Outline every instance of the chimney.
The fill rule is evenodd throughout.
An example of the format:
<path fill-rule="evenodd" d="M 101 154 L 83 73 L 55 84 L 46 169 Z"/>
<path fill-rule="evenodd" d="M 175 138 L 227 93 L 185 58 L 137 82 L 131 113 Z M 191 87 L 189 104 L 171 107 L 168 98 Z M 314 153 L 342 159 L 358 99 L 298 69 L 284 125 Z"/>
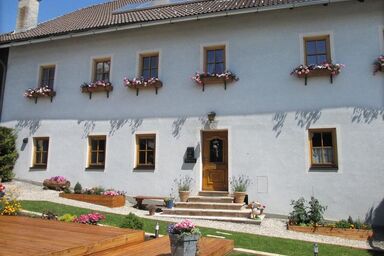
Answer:
<path fill-rule="evenodd" d="M 16 28 L 15 32 L 22 32 L 35 27 L 37 26 L 38 20 L 39 2 L 42 0 L 17 0 L 19 1 L 18 6 L 18 12 L 16 24 Z"/>

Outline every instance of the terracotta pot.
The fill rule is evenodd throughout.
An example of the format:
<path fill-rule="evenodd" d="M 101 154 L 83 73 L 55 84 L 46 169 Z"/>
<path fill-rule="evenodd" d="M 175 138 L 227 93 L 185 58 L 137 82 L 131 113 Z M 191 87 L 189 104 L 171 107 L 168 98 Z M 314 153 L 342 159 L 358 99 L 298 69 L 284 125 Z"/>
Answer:
<path fill-rule="evenodd" d="M 179 191 L 179 195 L 181 203 L 182 202 L 187 202 L 190 194 L 190 191 Z"/>
<path fill-rule="evenodd" d="M 246 197 L 246 192 L 234 192 L 234 203 L 244 203 L 245 195 Z"/>

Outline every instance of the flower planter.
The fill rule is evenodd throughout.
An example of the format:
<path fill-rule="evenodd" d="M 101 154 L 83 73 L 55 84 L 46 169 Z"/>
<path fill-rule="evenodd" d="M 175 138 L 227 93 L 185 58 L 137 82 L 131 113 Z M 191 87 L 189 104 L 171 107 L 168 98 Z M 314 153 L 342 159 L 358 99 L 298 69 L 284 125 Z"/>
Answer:
<path fill-rule="evenodd" d="M 35 105 L 37 102 L 39 97 L 40 98 L 45 98 L 49 97 L 51 102 L 53 101 L 53 97 L 57 96 L 55 91 L 50 91 L 48 92 L 41 93 L 39 92 L 35 92 L 30 95 L 26 96 L 29 99 L 34 99 L 35 101 Z"/>
<path fill-rule="evenodd" d="M 112 208 L 119 207 L 121 207 L 125 205 L 125 196 L 121 195 L 117 196 L 97 195 L 81 194 L 74 194 L 60 193 L 59 196 L 64 198 L 81 201 L 105 206 Z"/>
<path fill-rule="evenodd" d="M 155 80 L 154 82 L 148 83 L 147 84 L 144 82 L 141 84 L 132 84 L 126 85 L 128 88 L 136 90 L 136 96 L 140 95 L 139 94 L 139 90 L 142 89 L 155 89 L 156 96 L 158 93 L 158 88 L 161 88 L 163 85 L 161 81 L 159 80 Z"/>
<path fill-rule="evenodd" d="M 246 192 L 234 192 L 234 203 L 244 203 L 245 198 L 246 194 Z"/>
<path fill-rule="evenodd" d="M 81 92 L 84 93 L 89 93 L 89 97 L 91 100 L 92 96 L 92 93 L 99 92 L 106 92 L 107 94 L 107 98 L 109 98 L 109 92 L 113 90 L 113 86 L 112 85 L 108 85 L 104 86 L 102 85 L 98 85 L 100 86 L 82 86 L 81 88 Z"/>
<path fill-rule="evenodd" d="M 307 78 L 310 77 L 316 77 L 327 76 L 330 78 L 330 82 L 332 85 L 333 81 L 333 76 L 337 75 L 340 73 L 338 72 L 333 71 L 326 69 L 314 69 L 316 70 L 311 70 L 309 73 L 305 74 L 297 74 L 297 77 L 300 78 L 304 78 L 305 80 L 305 85 L 307 85 Z"/>
<path fill-rule="evenodd" d="M 234 79 L 233 77 L 227 77 L 229 78 L 224 77 L 210 76 L 206 76 L 208 77 L 202 77 L 201 79 L 203 89 L 202 87 L 203 92 L 205 89 L 205 85 L 222 84 L 224 84 L 224 88 L 226 91 L 227 85 L 227 83 L 231 83 L 235 80 Z"/>
<path fill-rule="evenodd" d="M 43 181 L 43 186 L 46 188 L 59 191 L 62 191 L 69 188 L 70 187 L 70 183 L 71 182 L 67 181 L 63 183 L 57 182 L 47 179 Z"/>
<path fill-rule="evenodd" d="M 187 202 L 190 194 L 190 191 L 179 191 L 179 195 L 181 203 L 182 202 Z"/>
<path fill-rule="evenodd" d="M 169 234 L 171 250 L 171 255 L 174 256 L 195 256 L 197 251 L 197 246 L 200 236 L 199 234 L 182 235 L 174 234 Z"/>
<path fill-rule="evenodd" d="M 287 227 L 288 230 L 307 233 L 322 235 L 339 237 L 354 240 L 361 240 L 365 241 L 369 239 L 373 236 L 373 231 L 371 230 L 353 229 L 348 229 L 329 227 L 320 227 L 306 226 L 302 226 L 292 225 L 288 224 Z"/>
<path fill-rule="evenodd" d="M 165 201 L 166 207 L 166 208 L 171 209 L 173 208 L 174 204 L 174 203 L 173 199 L 172 199 Z"/>

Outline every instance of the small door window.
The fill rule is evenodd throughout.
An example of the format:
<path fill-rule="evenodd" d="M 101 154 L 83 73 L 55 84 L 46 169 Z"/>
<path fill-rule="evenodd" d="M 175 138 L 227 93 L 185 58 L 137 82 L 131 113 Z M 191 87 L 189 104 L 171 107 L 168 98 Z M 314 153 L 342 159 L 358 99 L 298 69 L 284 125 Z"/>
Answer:
<path fill-rule="evenodd" d="M 220 139 L 219 139 L 215 138 L 217 139 L 212 139 L 210 142 L 210 162 L 215 163 L 219 163 L 223 162 L 223 141 Z"/>

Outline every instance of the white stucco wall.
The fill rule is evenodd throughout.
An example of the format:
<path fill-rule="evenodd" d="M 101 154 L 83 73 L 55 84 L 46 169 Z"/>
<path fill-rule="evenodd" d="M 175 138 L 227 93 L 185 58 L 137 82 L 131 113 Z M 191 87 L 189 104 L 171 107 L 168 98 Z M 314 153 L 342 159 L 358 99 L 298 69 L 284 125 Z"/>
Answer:
<path fill-rule="evenodd" d="M 383 155 L 384 131 L 384 78 L 382 74 L 372 75 L 372 62 L 381 53 L 384 1 L 369 0 L 362 4 L 356 1 L 331 5 L 251 14 L 146 28 L 11 48 L 5 92 L 2 125 L 16 127 L 19 133 L 18 144 L 21 152 L 15 168 L 17 177 L 39 181 L 54 175 L 65 175 L 74 183 L 79 180 L 84 186 L 100 185 L 124 190 L 131 194 L 166 195 L 170 193 L 174 178 L 181 174 L 193 176 L 196 181 L 194 192 L 201 190 L 201 156 L 195 165 L 183 165 L 183 157 L 187 146 L 196 147 L 199 155 L 201 129 L 206 129 L 206 114 L 211 111 L 217 112 L 215 128 L 229 130 L 229 176 L 246 173 L 254 180 L 249 192 L 250 200 L 259 200 L 266 204 L 270 213 L 287 214 L 290 210 L 290 200 L 303 196 L 308 198 L 313 194 L 329 207 L 325 217 L 335 219 L 351 216 L 364 218 L 371 208 L 383 202 L 384 186 Z M 301 38 L 307 34 L 331 34 L 332 60 L 347 66 L 331 85 L 328 78 L 310 78 L 306 87 L 304 81 L 288 75 L 292 69 L 302 62 Z M 227 46 L 227 67 L 238 75 L 240 80 L 224 89 L 220 86 L 206 86 L 205 92 L 190 79 L 195 71 L 202 70 L 202 47 L 218 43 Z M 337 128 L 339 171 L 309 171 L 309 151 L 307 128 Z M 160 52 L 160 78 L 164 85 L 156 96 L 153 90 L 141 91 L 139 96 L 121 85 L 123 77 L 137 75 L 139 53 L 153 50 Z M 80 83 L 91 80 L 91 59 L 102 56 L 112 56 L 111 82 L 115 86 L 108 99 L 104 93 L 92 95 L 92 100 L 80 92 Z M 156 170 L 151 172 L 134 171 L 135 133 L 153 132 L 157 134 Z M 31 101 L 23 98 L 24 89 L 37 86 L 39 65 L 56 64 L 55 90 L 57 94 L 52 103 L 48 100 Z M 87 139 L 88 135 L 107 135 L 107 158 L 105 171 L 86 171 Z M 32 151 L 32 137 L 50 136 L 48 168 L 44 171 L 30 170 Z M 30 141 L 22 149 L 22 139 L 27 137 Z"/>

